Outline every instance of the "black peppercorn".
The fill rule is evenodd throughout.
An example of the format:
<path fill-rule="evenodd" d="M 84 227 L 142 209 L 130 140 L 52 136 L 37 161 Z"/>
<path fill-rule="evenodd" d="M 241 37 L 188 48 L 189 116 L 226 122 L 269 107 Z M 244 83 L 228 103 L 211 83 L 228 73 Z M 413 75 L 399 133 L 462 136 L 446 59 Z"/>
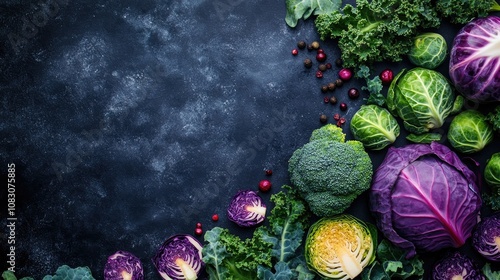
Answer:
<path fill-rule="evenodd" d="M 312 66 L 312 60 L 308 58 L 307 57 L 304 61 L 304 66 L 307 68 L 311 68 Z"/>
<path fill-rule="evenodd" d="M 300 40 L 297 44 L 297 46 L 299 49 L 303 49 L 307 46 L 306 42 L 301 40 L 301 42 Z"/>
<path fill-rule="evenodd" d="M 343 81 L 341 79 L 337 79 L 335 82 L 336 87 L 341 87 L 343 85 Z"/>
<path fill-rule="evenodd" d="M 335 63 L 338 67 L 342 67 L 343 62 L 341 58 L 337 58 L 339 59 L 336 59 Z"/>
<path fill-rule="evenodd" d="M 326 115 L 325 114 L 321 114 L 320 117 L 320 122 L 322 123 L 326 123 L 328 119 Z"/>
<path fill-rule="evenodd" d="M 333 82 L 329 82 L 331 83 L 328 83 L 327 87 L 329 91 L 334 91 L 336 87 L 335 83 Z"/>
<path fill-rule="evenodd" d="M 330 97 L 329 103 L 330 102 L 332 104 L 336 104 L 337 102 L 337 98 L 334 96 Z"/>
<path fill-rule="evenodd" d="M 327 85 L 323 85 L 321 88 L 321 91 L 324 93 L 326 93 L 328 90 L 329 89 Z"/>
<path fill-rule="evenodd" d="M 320 64 L 318 67 L 319 70 L 322 71 L 326 71 L 327 69 L 326 65 L 324 64 Z"/>

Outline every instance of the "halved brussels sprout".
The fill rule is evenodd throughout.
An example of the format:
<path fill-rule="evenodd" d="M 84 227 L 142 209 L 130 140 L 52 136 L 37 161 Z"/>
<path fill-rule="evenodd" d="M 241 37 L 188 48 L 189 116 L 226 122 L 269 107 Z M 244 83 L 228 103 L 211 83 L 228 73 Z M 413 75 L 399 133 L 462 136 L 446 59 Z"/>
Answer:
<path fill-rule="evenodd" d="M 355 139 L 363 143 L 363 144 L 367 149 L 376 150 L 380 150 L 393 143 L 400 134 L 400 128 L 397 121 L 388 110 L 376 105 L 372 104 L 370 105 L 362 105 L 358 111 L 354 115 L 351 120 L 350 127 L 352 133 Z"/>
<path fill-rule="evenodd" d="M 306 240 L 305 247 L 305 258 L 309 268 L 325 278 L 330 279 L 353 279 L 361 273 L 365 267 L 372 263 L 375 259 L 376 252 L 377 232 L 375 226 L 364 222 L 353 216 L 348 214 L 344 214 L 336 216 L 330 217 L 325 217 L 319 220 L 310 227 Z"/>

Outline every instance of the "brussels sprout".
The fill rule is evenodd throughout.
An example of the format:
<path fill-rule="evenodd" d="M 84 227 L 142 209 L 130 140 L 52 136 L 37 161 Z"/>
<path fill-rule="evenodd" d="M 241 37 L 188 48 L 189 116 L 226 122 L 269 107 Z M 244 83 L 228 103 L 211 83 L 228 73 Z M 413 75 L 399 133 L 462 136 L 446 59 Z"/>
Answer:
<path fill-rule="evenodd" d="M 485 167 L 484 172 L 484 177 L 487 184 L 493 187 L 500 188 L 500 152 L 493 154 L 488 160 Z"/>
<path fill-rule="evenodd" d="M 416 36 L 414 39 L 413 45 L 409 52 L 408 58 L 414 65 L 422 67 L 429 69 L 433 69 L 439 66 L 445 60 L 447 53 L 447 45 L 446 41 L 443 36 L 437 33 L 432 32 L 428 32 Z"/>
<path fill-rule="evenodd" d="M 450 115 L 456 113 L 463 101 L 462 97 L 457 97 L 454 93 L 452 88 L 445 77 L 440 73 L 436 71 L 418 67 L 408 71 L 403 70 L 395 77 L 390 86 L 387 95 L 387 105 L 390 112 L 402 119 L 405 129 L 414 134 L 421 134 L 428 133 L 430 130 L 440 128 L 444 123 L 446 118 Z"/>
<path fill-rule="evenodd" d="M 256 192 L 249 190 L 245 190 L 243 191 L 239 191 L 233 198 L 227 210 L 228 219 L 234 222 L 238 225 L 242 227 L 251 227 L 256 225 L 264 221 L 266 213 L 266 207 L 261 198 L 257 194 Z"/>
<path fill-rule="evenodd" d="M 400 128 L 397 121 L 388 110 L 376 105 L 372 104 L 370 105 L 362 105 L 358 111 L 354 115 L 351 120 L 350 129 L 355 139 L 363 143 L 363 144 L 367 149 L 380 150 L 393 143 L 400 134 Z"/>
<path fill-rule="evenodd" d="M 170 237 L 163 243 L 152 260 L 158 272 L 162 278 L 166 280 L 179 279 L 193 280 L 198 278 L 205 265 L 202 259 L 202 245 L 197 239 L 187 234 L 178 234 Z"/>
<path fill-rule="evenodd" d="M 486 120 L 486 116 L 478 111 L 469 109 L 455 116 L 450 124 L 447 136 L 451 146 L 461 153 L 468 154 L 480 151 L 493 140 L 493 128 Z"/>
<path fill-rule="evenodd" d="M 500 211 L 490 216 L 486 217 L 479 223 L 474 231 L 472 238 L 472 243 L 477 252 L 487 259 L 491 261 L 496 262 L 500 261 Z"/>
<path fill-rule="evenodd" d="M 372 263 L 375 259 L 376 253 L 377 235 L 375 226 L 364 222 L 349 214 L 344 214 L 336 216 L 322 218 L 312 225 L 309 230 L 306 240 L 305 247 L 305 258 L 310 269 L 327 279 L 353 279 L 361 273 L 363 269 Z"/>
<path fill-rule="evenodd" d="M 120 279 L 127 280 L 144 280 L 143 267 L 140 259 L 131 253 L 126 251 L 117 251 L 117 252 L 108 257 L 104 270 L 104 280 L 116 280 Z"/>

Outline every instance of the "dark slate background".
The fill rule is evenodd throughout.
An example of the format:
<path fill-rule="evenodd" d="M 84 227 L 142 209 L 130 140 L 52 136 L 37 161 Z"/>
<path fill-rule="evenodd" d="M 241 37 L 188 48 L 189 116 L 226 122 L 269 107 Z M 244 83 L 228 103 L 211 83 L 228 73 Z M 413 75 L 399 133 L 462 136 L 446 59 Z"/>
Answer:
<path fill-rule="evenodd" d="M 288 182 L 287 161 L 293 151 L 307 141 L 312 130 L 321 126 L 318 115 L 325 113 L 333 123 L 331 115 L 338 112 L 349 120 L 366 96 L 354 101 L 347 99 L 347 88 L 363 86 L 362 81 L 352 80 L 334 93 L 340 101 L 348 101 L 349 111 L 342 112 L 335 106 L 324 104 L 320 86 L 337 78 L 338 66 L 326 72 L 323 81 L 314 77 L 315 68 L 308 70 L 301 65 L 304 58 L 315 55 L 304 50 L 296 57 L 290 55 L 298 40 L 318 40 L 312 21 L 301 22 L 293 30 L 285 24 L 285 1 L 199 0 L 165 1 L 153 0 L 131 1 L 4 1 L 0 6 L 0 14 L 1 170 L 6 177 L 8 163 L 16 164 L 16 268 L 19 276 L 41 276 L 54 273 L 59 265 L 89 266 L 97 279 L 101 278 L 106 257 L 118 250 L 128 250 L 143 260 L 147 279 L 160 279 L 149 259 L 166 238 L 177 233 L 194 234 L 195 224 L 200 221 L 206 230 L 216 226 L 226 227 L 246 238 L 252 230 L 241 230 L 226 220 L 225 211 L 231 196 L 241 189 L 257 189 L 258 181 L 267 178 L 273 182 L 272 192 L 260 195 L 266 200 Z M 371 220 L 365 193 L 348 211 L 367 220 Z M 334 42 L 320 42 L 332 63 L 340 54 Z M 1 231 L 2 260 L 6 258 L 8 231 L 4 226 Z M 486 156 L 499 149 L 497 142 L 475 157 L 484 163 Z M 409 65 L 403 63 L 378 65 L 379 70 L 389 67 L 397 71 Z M 458 27 L 444 24 L 447 40 L 452 39 Z M 371 153 L 375 168 L 385 155 L 385 151 Z M 2 199 L 2 225 L 6 223 L 6 200 Z M 220 214 L 220 221 L 213 223 L 210 218 L 213 213 Z M 265 168 L 271 168 L 275 173 L 269 178 L 264 175 Z M 1 189 L 3 198 L 7 193 L 5 183 Z M 405 141 L 401 136 L 396 145 L 405 145 Z M 447 65 L 439 69 L 446 75 Z M 2 261 L 2 270 L 9 267 Z M 351 137 L 346 125 L 343 130 Z"/>

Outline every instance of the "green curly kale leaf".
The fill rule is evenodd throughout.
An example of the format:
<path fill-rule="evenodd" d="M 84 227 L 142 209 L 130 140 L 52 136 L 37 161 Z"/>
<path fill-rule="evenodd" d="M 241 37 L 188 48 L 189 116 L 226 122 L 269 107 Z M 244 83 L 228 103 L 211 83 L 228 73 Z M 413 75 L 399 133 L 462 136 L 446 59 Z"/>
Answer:
<path fill-rule="evenodd" d="M 496 1 L 492 0 L 436 0 L 436 9 L 441 17 L 449 19 L 451 23 L 463 24 L 467 23 L 474 18 L 479 17 L 483 17 L 487 16 L 489 12 L 496 11 L 500 11 L 500 5 Z"/>
<path fill-rule="evenodd" d="M 337 39 L 345 66 L 354 68 L 363 65 L 370 65 L 375 62 L 384 61 L 402 61 L 402 56 L 408 54 L 413 42 L 411 39 L 423 28 L 439 27 L 440 23 L 437 13 L 430 0 L 401 1 L 397 0 L 357 0 L 355 6 L 347 4 L 342 9 L 318 15 L 315 21 L 315 25 L 322 40 Z"/>
<path fill-rule="evenodd" d="M 287 12 L 285 18 L 285 22 L 291 27 L 295 27 L 300 19 L 306 20 L 312 15 L 317 15 L 325 13 L 329 13 L 335 10 L 338 10 L 341 6 L 341 0 L 286 0 Z"/>
<path fill-rule="evenodd" d="M 493 126 L 494 131 L 497 131 L 495 132 L 500 133 L 500 105 L 499 105 L 492 111 L 487 114 L 486 118 L 489 123 Z"/>

